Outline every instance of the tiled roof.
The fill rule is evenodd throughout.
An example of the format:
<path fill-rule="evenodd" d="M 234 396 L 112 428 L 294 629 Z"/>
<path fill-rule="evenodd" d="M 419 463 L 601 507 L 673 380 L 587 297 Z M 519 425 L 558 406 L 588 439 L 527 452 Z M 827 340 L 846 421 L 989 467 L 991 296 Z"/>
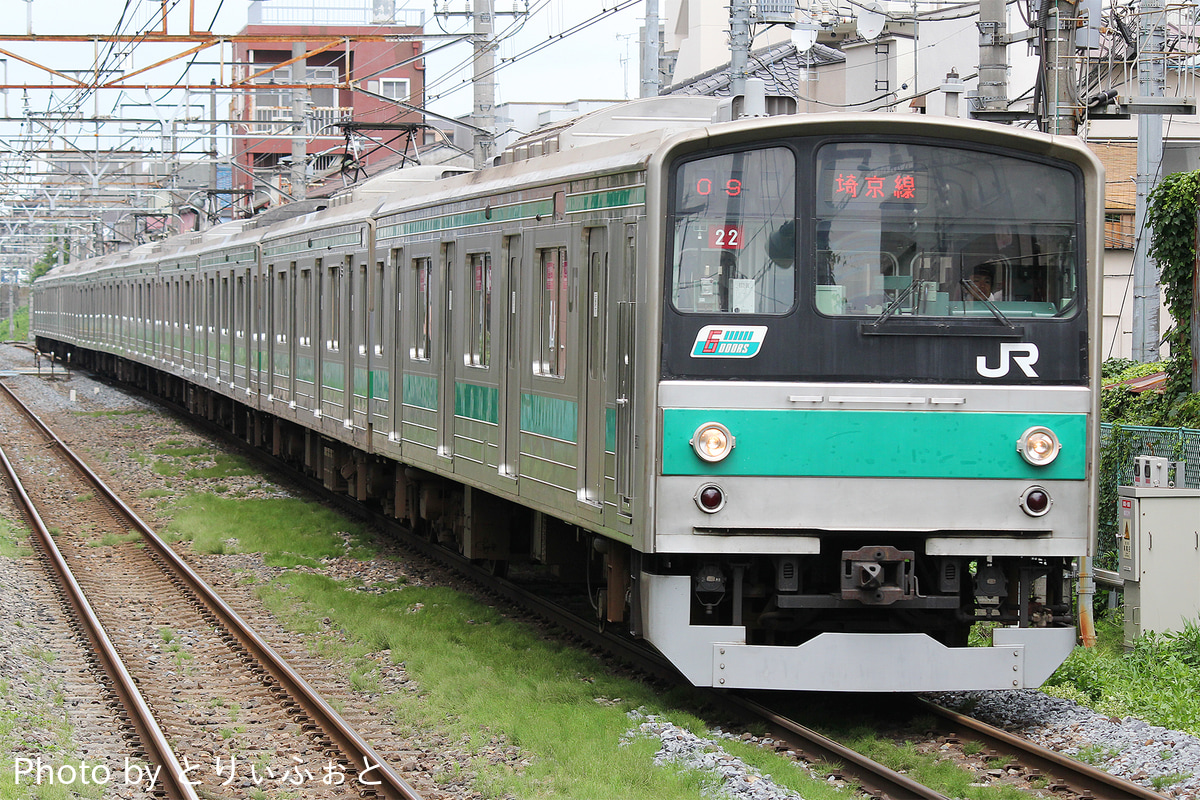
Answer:
<path fill-rule="evenodd" d="M 766 84 L 766 94 L 798 97 L 801 81 L 801 70 L 826 64 L 844 62 L 845 56 L 838 51 L 817 43 L 804 53 L 800 53 L 792 42 L 787 42 L 750 53 L 748 63 L 749 77 L 762 79 Z M 660 94 L 679 94 L 729 97 L 731 80 L 730 67 L 726 65 L 664 89 Z"/>

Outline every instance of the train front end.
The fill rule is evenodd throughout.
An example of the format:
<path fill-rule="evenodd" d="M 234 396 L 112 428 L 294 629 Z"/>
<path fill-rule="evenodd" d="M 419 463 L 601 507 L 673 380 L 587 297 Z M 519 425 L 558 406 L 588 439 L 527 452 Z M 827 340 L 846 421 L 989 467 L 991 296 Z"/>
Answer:
<path fill-rule="evenodd" d="M 645 635 L 697 685 L 787 690 L 884 691 L 1021 688 L 1041 685 L 1075 645 L 1073 577 L 1094 528 L 1097 406 L 1101 170 L 1094 158 L 1076 143 L 990 125 L 883 114 L 738 123 L 677 140 L 657 164 L 663 268 L 654 299 L 662 345 L 654 356 L 656 473 L 651 480 L 652 526 L 635 576 Z"/>

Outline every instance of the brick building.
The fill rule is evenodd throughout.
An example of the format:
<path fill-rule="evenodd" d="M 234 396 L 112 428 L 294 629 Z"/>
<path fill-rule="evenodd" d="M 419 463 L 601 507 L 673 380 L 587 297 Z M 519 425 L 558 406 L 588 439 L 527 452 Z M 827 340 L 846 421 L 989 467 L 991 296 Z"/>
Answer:
<path fill-rule="evenodd" d="M 374 132 L 370 125 L 423 122 L 422 116 L 395 101 L 418 107 L 423 104 L 424 82 L 421 35 L 423 12 L 397 9 L 388 0 L 320 0 L 305 4 L 303 0 L 251 2 L 249 22 L 242 35 L 263 37 L 267 41 L 237 42 L 234 47 L 234 79 L 246 82 L 248 90 L 234 96 L 230 118 L 244 121 L 233 128 L 234 189 L 251 198 L 255 208 L 278 204 L 292 191 L 291 166 L 293 143 L 303 135 L 307 182 L 343 169 L 371 171 L 371 166 L 404 146 L 404 132 L 393 130 Z M 302 55 L 305 88 L 297 99 L 292 86 L 294 51 Z M 269 41 L 272 36 L 308 35 L 301 52 L 290 41 Z M 353 122 L 366 137 L 348 138 L 340 123 Z M 296 127 L 297 107 L 301 108 L 302 130 Z M 371 144 L 369 138 L 381 139 L 388 147 Z"/>

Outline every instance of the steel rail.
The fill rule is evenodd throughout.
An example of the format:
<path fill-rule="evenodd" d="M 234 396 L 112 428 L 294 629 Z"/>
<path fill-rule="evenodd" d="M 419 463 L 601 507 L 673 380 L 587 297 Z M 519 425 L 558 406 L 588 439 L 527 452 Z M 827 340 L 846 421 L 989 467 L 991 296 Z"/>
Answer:
<path fill-rule="evenodd" d="M 93 652 L 111 681 L 112 689 L 125 709 L 151 763 L 158 766 L 162 789 L 173 800 L 199 800 L 197 793 L 186 778 L 172 749 L 150 709 L 54 541 L 31 498 L 26 491 L 6 453 L 0 447 L 0 461 L 19 500 L 34 529 L 36 540 L 48 565 L 52 570 L 90 643 Z"/>
<path fill-rule="evenodd" d="M 1163 795 L 1089 765 L 1026 740 L 973 718 L 945 708 L 920 698 L 915 698 L 923 709 L 948 721 L 950 725 L 975 734 L 996 752 L 1010 755 L 1025 765 L 1055 778 L 1072 789 L 1090 793 L 1106 800 L 1163 800 Z"/>
<path fill-rule="evenodd" d="M 221 623 L 246 651 L 264 667 L 274 680 L 278 682 L 356 767 L 360 766 L 359 779 L 366 788 L 389 800 L 423 800 L 420 794 L 402 779 L 349 724 L 297 673 L 180 557 L 119 497 L 30 409 L 4 383 L 0 387 L 63 453 L 88 481 L 123 514 L 153 551 Z"/>

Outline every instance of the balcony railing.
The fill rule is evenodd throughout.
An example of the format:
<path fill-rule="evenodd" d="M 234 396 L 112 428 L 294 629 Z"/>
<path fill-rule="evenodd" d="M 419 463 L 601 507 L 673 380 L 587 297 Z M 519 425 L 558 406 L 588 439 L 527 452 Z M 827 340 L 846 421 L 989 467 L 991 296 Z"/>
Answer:
<path fill-rule="evenodd" d="M 284 25 L 306 25 L 359 26 L 391 25 L 417 27 L 422 27 L 424 23 L 424 11 L 420 9 L 395 8 L 395 0 L 373 1 L 369 0 L 318 0 L 312 3 L 278 1 L 269 3 L 261 2 L 250 2 L 248 20 L 249 24 Z"/>
<path fill-rule="evenodd" d="M 294 112 L 292 106 L 254 106 L 252 114 L 252 122 L 247 133 L 251 135 L 264 136 L 275 134 L 286 136 L 293 134 L 293 129 L 286 125 L 294 120 Z M 315 107 L 310 109 L 305 119 L 305 135 L 342 136 L 341 132 L 331 128 L 335 123 L 351 119 L 353 112 L 352 107 Z M 254 125 L 253 122 L 273 124 Z"/>

